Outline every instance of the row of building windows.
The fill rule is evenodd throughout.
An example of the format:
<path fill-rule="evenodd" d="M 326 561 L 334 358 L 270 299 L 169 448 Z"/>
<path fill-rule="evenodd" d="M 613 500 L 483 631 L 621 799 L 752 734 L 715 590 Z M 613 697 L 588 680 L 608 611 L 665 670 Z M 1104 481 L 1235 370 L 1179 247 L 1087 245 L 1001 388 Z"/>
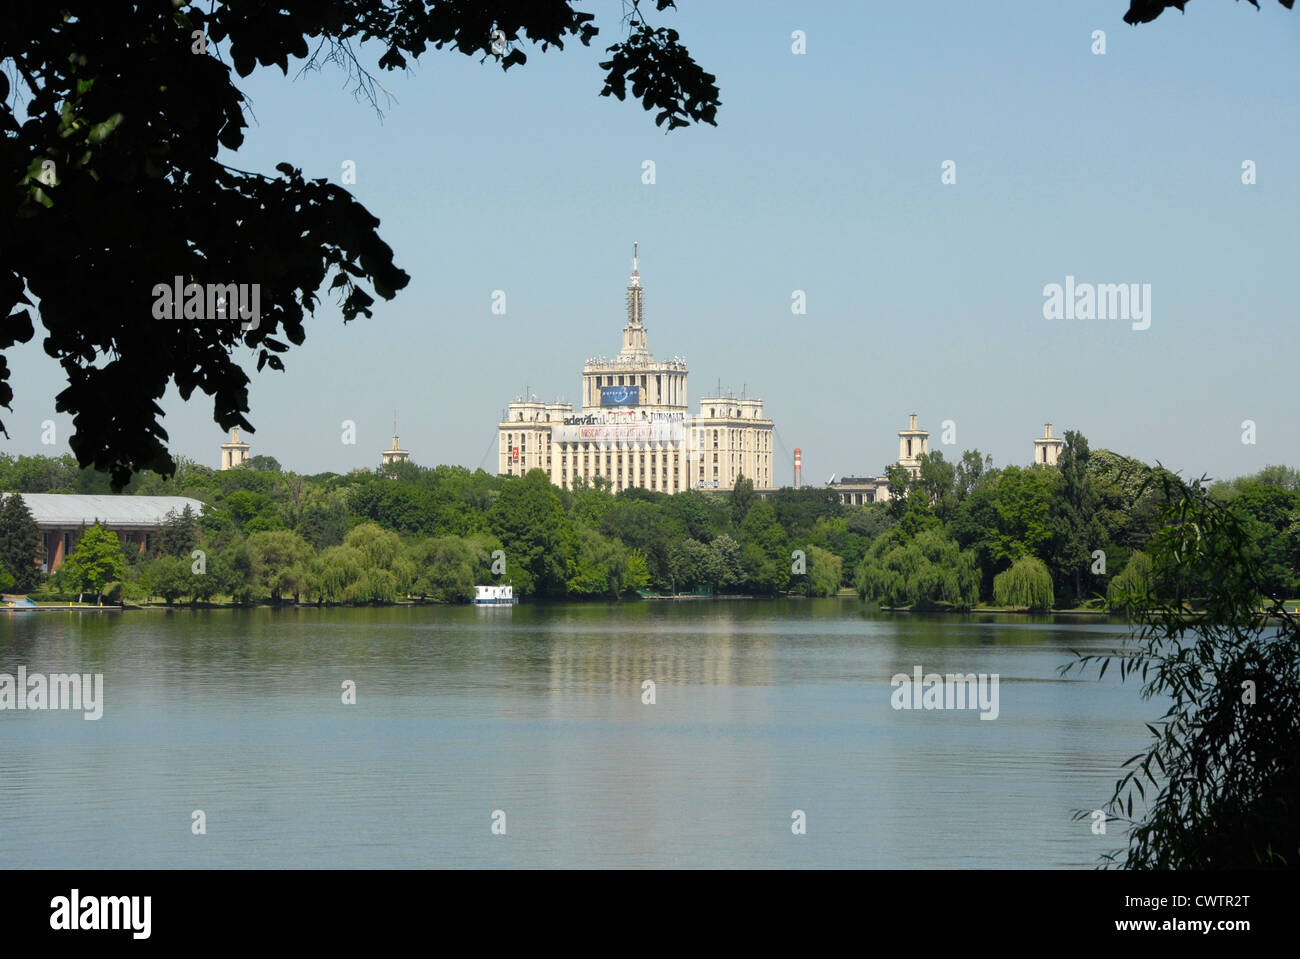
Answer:
<path fill-rule="evenodd" d="M 651 464 L 628 462 L 626 472 L 642 478 L 657 479 L 661 472 L 666 476 L 669 469 Z M 601 462 L 584 461 L 573 465 L 574 476 L 580 468 L 583 476 L 604 475 Z M 714 481 L 721 479 L 721 468 L 715 464 L 710 471 L 702 464 L 697 473 L 697 479 L 703 482 L 708 474 Z M 759 485 L 766 488 L 770 477 L 767 469 L 757 468 L 752 478 Z M 506 471 L 507 475 L 522 475 L 528 470 L 526 464 L 520 463 L 517 474 L 513 464 L 508 465 Z M 617 476 L 625 472 L 623 462 L 608 463 L 609 471 Z M 561 467 L 560 476 L 566 486 L 570 471 L 567 459 Z M 729 471 L 729 479 L 733 483 L 737 476 L 744 472 L 743 468 L 733 466 Z M 674 466 L 672 472 L 675 481 L 679 475 L 678 468 Z M 545 470 L 550 471 L 553 465 L 548 460 Z"/>
<path fill-rule="evenodd" d="M 596 392 L 590 399 L 593 403 L 602 386 L 639 386 L 642 391 L 648 391 L 648 376 L 644 374 L 638 376 L 634 374 L 614 375 L 595 375 L 593 384 Z M 667 392 L 663 382 L 664 376 L 656 374 L 654 378 L 655 394 L 654 401 L 661 402 L 666 399 L 669 405 L 676 404 L 684 395 L 684 382 L 677 376 L 668 376 Z M 652 399 L 642 396 L 646 400 Z"/>
<path fill-rule="evenodd" d="M 631 450 L 611 449 L 594 442 L 560 443 L 561 484 L 568 487 L 571 465 L 574 478 L 580 473 L 585 478 L 602 475 L 605 469 L 615 474 L 610 480 L 622 489 L 621 475 L 625 470 L 648 481 L 652 487 L 660 487 L 660 470 L 666 483 L 667 467 L 658 465 L 666 460 L 673 462 L 673 488 L 678 486 L 679 471 L 676 464 L 684 453 L 679 445 L 652 446 Z M 518 476 L 527 472 L 526 434 L 520 434 L 518 456 L 513 451 L 514 434 L 507 434 L 507 475 L 516 475 L 514 467 L 518 465 Z M 715 482 L 721 479 L 719 452 L 715 446 L 711 461 L 711 477 Z M 756 466 L 753 478 L 759 485 L 766 487 L 770 478 L 768 469 Z M 706 458 L 702 455 L 697 457 L 698 465 L 697 479 L 702 483 L 706 478 Z M 549 473 L 554 465 L 548 443 L 543 436 L 542 443 L 546 446 L 545 467 Z M 744 467 L 733 462 L 729 470 L 729 481 L 733 483 Z M 542 465 L 542 455 L 535 455 L 535 467 Z M 685 452 L 688 470 L 691 450 Z M 719 431 L 705 431 L 719 437 Z"/>
<path fill-rule="evenodd" d="M 666 482 L 668 478 L 668 468 L 654 465 L 636 464 L 639 468 L 632 470 L 634 464 L 628 462 L 629 471 L 634 472 L 643 479 L 649 480 L 651 487 L 658 486 L 661 478 Z M 574 465 L 572 473 L 574 478 L 578 476 L 580 466 L 582 478 L 590 480 L 594 476 L 603 476 L 599 462 L 593 464 L 585 460 L 581 463 Z M 621 489 L 623 485 L 622 474 L 623 462 L 612 463 L 614 475 L 609 478 Z M 754 479 L 757 485 L 767 489 L 769 479 L 767 470 L 759 469 Z M 565 486 L 569 486 L 570 470 L 566 460 L 560 471 L 561 484 Z M 677 487 L 680 476 L 678 467 L 674 466 L 672 472 L 673 487 Z M 715 464 L 712 469 L 712 478 L 716 481 L 720 479 L 720 468 Z M 730 480 L 733 484 L 741 471 L 732 468 Z M 697 477 L 701 481 L 705 480 L 705 468 L 702 463 Z M 512 465 L 507 467 L 507 475 L 516 475 Z M 521 465 L 518 475 L 524 475 L 525 468 Z M 547 465 L 548 470 L 551 465 L 549 459 Z"/>
<path fill-rule="evenodd" d="M 696 429 L 695 434 L 695 444 L 698 449 L 708 442 L 711 436 L 713 449 L 719 448 L 722 431 L 715 429 L 710 431 Z M 729 430 L 725 438 L 734 446 L 744 446 L 747 430 Z M 766 451 L 770 448 L 770 434 L 765 431 L 756 433 L 754 446 L 757 450 Z M 550 439 L 546 433 L 538 431 L 539 441 L 544 445 L 549 445 Z M 521 433 L 519 440 L 521 449 L 525 446 L 529 433 Z M 513 447 L 514 443 L 513 433 L 507 433 L 507 448 Z M 910 440 L 907 455 L 911 455 Z"/>
<path fill-rule="evenodd" d="M 625 376 L 621 375 L 617 376 L 617 383 L 614 382 L 615 378 L 612 374 L 606 378 L 609 382 L 602 382 L 602 376 L 598 375 L 595 378 L 595 384 L 597 388 L 604 386 L 624 385 L 631 386 L 637 385 L 636 379 L 636 375 L 627 375 L 625 380 Z M 647 375 L 640 375 L 640 386 L 643 389 L 647 387 Z M 661 377 L 657 375 L 655 376 L 657 389 L 661 384 Z"/>
<path fill-rule="evenodd" d="M 597 449 L 595 444 L 582 444 L 582 449 L 578 450 L 571 449 L 566 446 L 562 448 L 561 455 L 567 457 L 571 455 L 581 455 L 585 461 L 589 455 L 598 458 L 607 455 L 612 456 L 617 462 L 622 463 L 625 451 L 616 449 L 606 454 L 603 450 Z M 662 455 L 682 455 L 678 449 L 673 447 L 663 447 L 626 451 L 629 461 L 632 456 L 639 456 L 643 462 L 645 457 L 658 453 Z M 712 455 L 712 463 L 719 463 L 719 453 L 715 451 Z M 519 450 L 521 458 L 526 451 L 525 447 L 521 445 Z M 551 456 L 547 455 L 547 464 L 551 462 Z M 684 456 L 691 459 L 689 450 Z M 700 457 L 701 469 L 705 460 Z"/>

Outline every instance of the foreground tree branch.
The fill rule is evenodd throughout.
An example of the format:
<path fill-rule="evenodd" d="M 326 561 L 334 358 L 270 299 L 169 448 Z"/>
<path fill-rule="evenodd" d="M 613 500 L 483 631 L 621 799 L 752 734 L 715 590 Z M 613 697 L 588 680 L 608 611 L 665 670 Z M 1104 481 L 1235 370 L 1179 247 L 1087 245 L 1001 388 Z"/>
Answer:
<path fill-rule="evenodd" d="M 276 164 L 278 176 L 238 171 L 216 160 L 220 148 L 237 152 L 243 143 L 248 102 L 233 81 L 261 65 L 288 71 L 290 59 L 312 64 L 311 43 L 358 78 L 361 95 L 383 89 L 354 54 L 369 40 L 379 45 L 378 69 L 403 69 L 430 47 L 491 59 L 506 70 L 526 63 L 525 46 L 562 49 L 569 39 L 588 45 L 598 32 L 592 17 L 567 0 L 221 0 L 201 5 L 182 0 L 65 0 L 15 6 L 0 36 L 0 169 L 7 172 L 0 204 L 0 351 L 32 339 L 40 323 L 45 353 L 59 361 L 68 380 L 55 406 L 73 417 L 72 449 L 80 463 L 110 472 L 119 488 L 138 470 L 174 471 L 158 402 L 172 383 L 186 401 L 198 391 L 212 398 L 215 422 L 249 430 L 248 377 L 234 358 L 236 350 L 255 349 L 258 368 L 283 369 L 282 355 L 303 341 L 327 280 L 346 321 L 371 314 L 376 297 L 390 299 L 410 281 L 378 234 L 379 221 L 344 189 L 323 179 L 307 180 L 292 162 Z M 659 124 L 714 123 L 719 90 L 668 30 L 652 29 L 634 1 L 629 37 L 610 47 L 604 94 L 623 98 L 627 81 Z M 0 353 L 0 405 L 12 408 L 8 363 Z M 32 96 L 20 105 L 8 76 L 22 76 Z M 673 3 L 655 0 L 657 12 Z"/>

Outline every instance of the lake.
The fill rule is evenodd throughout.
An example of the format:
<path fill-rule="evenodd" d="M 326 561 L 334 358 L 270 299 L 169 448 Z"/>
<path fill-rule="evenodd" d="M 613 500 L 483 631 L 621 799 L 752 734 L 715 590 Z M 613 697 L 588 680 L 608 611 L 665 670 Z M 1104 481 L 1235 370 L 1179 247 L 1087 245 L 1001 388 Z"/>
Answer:
<path fill-rule="evenodd" d="M 1125 634 L 1123 624 L 1044 616 L 925 616 L 871 612 L 855 599 L 437 608 L 0 613 L 0 673 L 103 673 L 103 718 L 89 722 L 77 711 L 0 710 L 0 868 L 675 867 L 1091 868 L 1099 854 L 1125 845 L 1119 824 L 1098 836 L 1071 812 L 1099 807 L 1109 796 L 1123 760 L 1146 747 L 1145 727 L 1164 711 L 1110 671 L 1102 682 L 1057 675 L 1072 650 L 1109 650 Z M 997 675 L 997 719 L 971 709 L 894 709 L 891 676 L 925 672 Z M 807 834 L 793 834 L 794 811 L 802 811 Z M 206 834 L 193 834 L 194 811 L 202 810 Z"/>

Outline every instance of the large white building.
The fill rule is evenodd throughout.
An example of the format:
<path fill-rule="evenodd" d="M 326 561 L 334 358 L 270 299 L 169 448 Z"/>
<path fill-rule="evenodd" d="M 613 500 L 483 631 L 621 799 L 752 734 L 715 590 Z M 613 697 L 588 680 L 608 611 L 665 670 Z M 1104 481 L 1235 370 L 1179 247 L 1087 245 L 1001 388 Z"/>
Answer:
<path fill-rule="evenodd" d="M 578 414 L 569 403 L 544 403 L 531 396 L 509 404 L 499 425 L 499 474 L 522 475 L 532 469 L 543 469 L 555 485 L 570 489 L 579 478 L 589 483 L 603 476 L 615 491 L 637 486 L 673 494 L 688 488 L 730 490 L 742 473 L 759 489 L 772 489 L 773 423 L 763 415 L 762 401 L 725 392 L 701 398 L 697 415 L 689 415 L 687 365 L 684 359 L 655 360 L 647 348 L 643 295 L 635 246 L 633 271 L 627 291 L 627 317 L 621 349 L 615 358 L 589 358 L 582 370 L 582 407 Z"/>

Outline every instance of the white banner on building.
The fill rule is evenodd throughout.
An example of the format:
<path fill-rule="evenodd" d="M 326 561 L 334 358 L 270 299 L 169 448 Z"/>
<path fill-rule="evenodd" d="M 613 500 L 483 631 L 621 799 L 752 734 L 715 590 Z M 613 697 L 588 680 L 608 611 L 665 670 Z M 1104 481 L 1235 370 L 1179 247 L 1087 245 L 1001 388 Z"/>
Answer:
<path fill-rule="evenodd" d="M 683 437 L 683 423 L 649 423 L 634 425 L 573 425 L 552 427 L 551 434 L 552 442 L 567 443 L 631 443 L 660 442 L 679 443 Z"/>
<path fill-rule="evenodd" d="M 586 425 L 643 425 L 647 423 L 683 423 L 687 417 L 684 411 L 648 411 L 632 409 L 612 409 L 598 412 L 567 416 L 563 420 L 564 426 Z"/>

